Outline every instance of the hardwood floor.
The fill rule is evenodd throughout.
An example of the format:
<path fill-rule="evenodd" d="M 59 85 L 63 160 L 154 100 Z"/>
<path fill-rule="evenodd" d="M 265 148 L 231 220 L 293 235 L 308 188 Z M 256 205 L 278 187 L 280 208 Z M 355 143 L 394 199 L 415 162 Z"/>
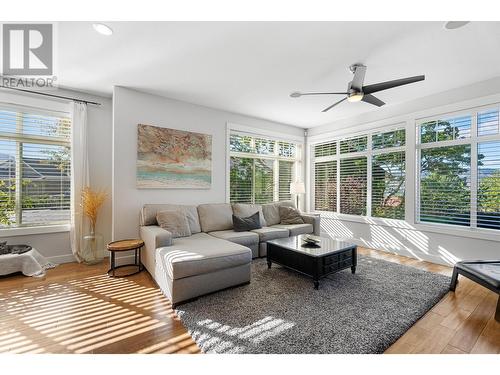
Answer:
<path fill-rule="evenodd" d="M 158 289 L 149 274 L 145 272 L 126 278 L 108 278 L 105 273 L 108 267 L 106 262 L 92 267 L 75 263 L 63 264 L 52 270 L 42 279 L 30 278 L 19 275 L 0 278 L 0 352 L 23 353 L 198 353 L 199 349 L 175 315 L 169 302 Z M 497 298 L 495 294 L 465 278 L 461 278 L 455 293 L 449 293 L 385 352 L 388 353 L 443 353 L 452 354 L 475 353 L 500 353 L 500 324 L 493 319 Z M 359 253 L 366 255 L 416 267 L 429 271 L 450 275 L 451 268 L 369 249 L 360 248 Z"/>

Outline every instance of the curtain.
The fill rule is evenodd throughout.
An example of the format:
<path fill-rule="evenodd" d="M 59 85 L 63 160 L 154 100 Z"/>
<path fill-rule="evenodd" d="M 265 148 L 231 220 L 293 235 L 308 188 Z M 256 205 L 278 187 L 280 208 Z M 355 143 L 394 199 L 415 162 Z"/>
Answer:
<path fill-rule="evenodd" d="M 81 206 L 81 193 L 83 188 L 89 185 L 89 169 L 88 156 L 87 133 L 87 107 L 86 103 L 78 102 L 74 102 L 73 112 L 72 131 L 71 164 L 72 162 L 71 175 L 71 226 L 70 231 L 72 252 L 78 262 L 82 261 L 81 255 L 82 239 L 85 228 L 85 222 Z"/>

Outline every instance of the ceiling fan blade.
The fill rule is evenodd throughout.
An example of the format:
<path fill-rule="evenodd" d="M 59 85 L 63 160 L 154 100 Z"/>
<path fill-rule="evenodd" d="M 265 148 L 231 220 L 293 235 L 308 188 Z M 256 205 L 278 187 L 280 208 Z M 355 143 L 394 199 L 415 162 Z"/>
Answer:
<path fill-rule="evenodd" d="M 308 93 L 294 92 L 290 94 L 290 97 L 295 98 L 302 96 L 311 95 L 346 95 L 349 93 L 345 92 L 314 92 Z"/>
<path fill-rule="evenodd" d="M 420 75 L 418 76 L 410 77 L 389 81 L 379 83 L 365 86 L 362 89 L 362 91 L 365 95 L 385 90 L 392 88 L 425 80 L 425 75 Z"/>
<path fill-rule="evenodd" d="M 326 112 L 330 110 L 332 108 L 344 101 L 348 99 L 346 98 L 348 97 L 344 98 L 328 107 L 323 110 L 322 111 L 322 112 Z"/>
<path fill-rule="evenodd" d="M 366 70 L 366 66 L 362 65 L 357 65 L 354 72 L 354 76 L 352 81 L 351 84 L 351 88 L 357 91 L 361 91 L 363 86 Z"/>
<path fill-rule="evenodd" d="M 380 107 L 384 105 L 386 103 L 381 100 L 370 94 L 365 94 L 362 99 L 364 102 L 375 105 L 379 107 Z"/>

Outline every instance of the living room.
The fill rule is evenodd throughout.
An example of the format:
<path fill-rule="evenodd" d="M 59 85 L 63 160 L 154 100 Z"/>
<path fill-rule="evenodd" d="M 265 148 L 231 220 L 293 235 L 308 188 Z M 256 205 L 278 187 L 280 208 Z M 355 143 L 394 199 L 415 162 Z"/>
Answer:
<path fill-rule="evenodd" d="M 392 21 L 366 13 L 374 6 L 368 4 L 361 19 L 326 20 L 320 15 L 299 17 L 301 6 L 284 19 L 274 15 L 280 4 L 269 6 L 272 22 L 228 12 L 223 21 L 215 14 L 186 17 L 186 5 L 178 5 L 179 19 L 157 21 L 124 6 L 123 16 L 110 16 L 111 7 L 74 21 L 71 11 L 52 22 L 49 15 L 2 22 L 2 69 L 0 91 L 0 306 L 0 353 L 61 354 L 207 353 L 256 366 L 256 357 L 241 354 L 267 354 L 260 366 L 287 358 L 292 371 L 304 371 L 304 354 L 334 355 L 347 370 L 353 354 L 368 371 L 374 362 L 424 366 L 449 364 L 444 354 L 482 354 L 454 356 L 456 371 L 464 370 L 463 364 L 495 366 L 500 349 L 500 23 L 487 14 L 473 15 L 468 8 L 442 9 L 432 21 L 420 14 L 412 21 L 395 11 Z M 152 364 L 142 356 L 121 356 L 123 372 Z M 168 356 L 168 360 L 186 367 L 187 356 Z M 217 356 L 201 356 L 203 364 L 217 366 Z M 428 356 L 359 356 L 360 354 L 424 354 Z M 87 366 L 94 357 L 70 356 Z M 114 356 L 102 363 L 112 367 Z"/>

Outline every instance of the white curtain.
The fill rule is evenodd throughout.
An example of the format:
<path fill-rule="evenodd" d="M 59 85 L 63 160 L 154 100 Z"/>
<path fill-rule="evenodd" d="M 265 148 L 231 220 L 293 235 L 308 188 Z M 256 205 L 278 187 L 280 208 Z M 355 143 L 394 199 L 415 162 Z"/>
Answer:
<path fill-rule="evenodd" d="M 71 174 L 71 228 L 70 232 L 72 251 L 78 262 L 82 261 L 81 255 L 82 237 L 84 233 L 84 219 L 81 206 L 81 193 L 83 188 L 89 185 L 89 169 L 88 156 L 87 133 L 87 107 L 86 103 L 79 102 L 75 102 L 73 109 L 72 134 L 71 161 L 72 165 Z"/>

